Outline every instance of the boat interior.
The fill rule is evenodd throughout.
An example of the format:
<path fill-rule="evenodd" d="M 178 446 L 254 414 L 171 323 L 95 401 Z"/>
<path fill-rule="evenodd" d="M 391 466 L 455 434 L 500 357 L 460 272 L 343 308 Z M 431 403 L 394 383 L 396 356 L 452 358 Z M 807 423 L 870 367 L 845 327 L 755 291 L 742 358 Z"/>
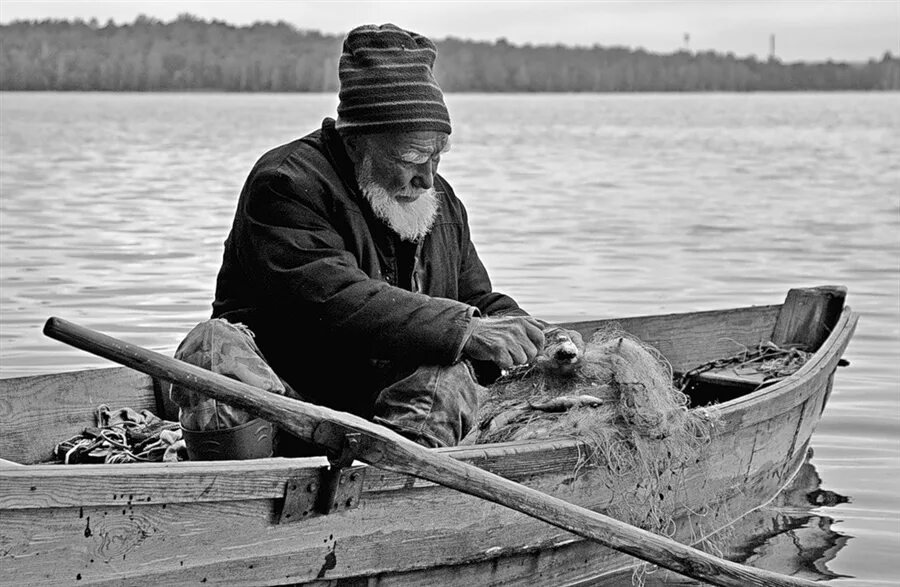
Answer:
<path fill-rule="evenodd" d="M 587 339 L 597 330 L 615 328 L 627 332 L 656 348 L 671 365 L 675 382 L 689 397 L 691 407 L 724 403 L 747 395 L 782 380 L 787 374 L 762 367 L 772 362 L 792 360 L 795 367 L 817 350 L 828 337 L 842 312 L 846 290 L 838 285 L 790 290 L 784 304 L 677 314 L 567 323 L 561 326 L 577 330 Z M 56 443 L 95 424 L 96 410 L 100 404 L 150 411 L 165 420 L 177 420 L 177 408 L 169 398 L 169 384 L 130 369 L 121 367 L 0 380 L 0 423 L 4 432 L 0 437 L 0 458 L 6 463 L 32 464 L 52 462 L 52 451 Z"/>

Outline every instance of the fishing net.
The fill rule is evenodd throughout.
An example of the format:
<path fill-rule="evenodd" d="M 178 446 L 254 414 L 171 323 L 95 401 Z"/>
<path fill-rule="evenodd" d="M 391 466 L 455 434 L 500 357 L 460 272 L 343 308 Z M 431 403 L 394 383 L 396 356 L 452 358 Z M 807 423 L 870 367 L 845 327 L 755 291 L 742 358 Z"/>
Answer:
<path fill-rule="evenodd" d="M 607 513 L 627 522 L 664 535 L 674 534 L 674 505 L 680 501 L 676 494 L 682 490 L 681 474 L 688 465 L 694 464 L 708 444 L 716 420 L 712 409 L 689 409 L 687 396 L 674 386 L 672 368 L 657 350 L 618 329 L 597 332 L 586 344 L 581 359 L 573 369 L 561 371 L 552 360 L 540 360 L 533 366 L 506 374 L 491 387 L 489 398 L 480 411 L 476 428 L 464 439 L 463 444 L 475 444 L 553 438 L 573 438 L 581 440 L 586 452 L 577 467 L 604 467 L 608 472 L 602 478 L 617 498 Z M 552 357 L 561 343 L 554 343 L 545 348 L 544 354 Z"/>

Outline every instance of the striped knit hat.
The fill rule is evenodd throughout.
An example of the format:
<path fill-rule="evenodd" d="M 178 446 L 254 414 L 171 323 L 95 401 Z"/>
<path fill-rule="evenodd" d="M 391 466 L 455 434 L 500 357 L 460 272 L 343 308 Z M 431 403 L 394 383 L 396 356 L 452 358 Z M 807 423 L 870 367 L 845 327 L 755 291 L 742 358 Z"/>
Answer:
<path fill-rule="evenodd" d="M 434 43 L 424 36 L 403 30 L 391 24 L 359 26 L 350 32 L 344 42 L 339 65 L 340 93 L 336 129 L 346 133 L 370 133 L 396 131 L 414 131 L 429 130 L 450 133 L 451 129 L 448 110 L 445 105 L 442 92 L 434 77 L 432 69 L 437 53 Z"/>

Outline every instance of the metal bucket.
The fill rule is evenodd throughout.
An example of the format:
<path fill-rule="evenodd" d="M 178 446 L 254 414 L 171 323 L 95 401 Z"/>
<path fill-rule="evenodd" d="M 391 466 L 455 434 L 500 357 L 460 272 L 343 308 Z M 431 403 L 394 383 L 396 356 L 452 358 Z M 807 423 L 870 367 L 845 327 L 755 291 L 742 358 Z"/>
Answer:
<path fill-rule="evenodd" d="M 270 422 L 258 418 L 238 426 L 226 429 L 197 431 L 181 428 L 185 442 L 189 460 L 194 461 L 229 460 L 241 460 L 273 457 L 273 449 L 274 427 Z"/>

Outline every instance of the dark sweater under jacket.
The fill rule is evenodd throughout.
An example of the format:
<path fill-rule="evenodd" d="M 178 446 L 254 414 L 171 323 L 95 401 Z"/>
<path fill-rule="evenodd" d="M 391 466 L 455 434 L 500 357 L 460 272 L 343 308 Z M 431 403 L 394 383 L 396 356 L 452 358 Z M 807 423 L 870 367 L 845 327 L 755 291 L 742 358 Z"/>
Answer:
<path fill-rule="evenodd" d="M 394 232 L 374 214 L 358 188 L 352 165 L 330 118 L 325 120 L 320 131 L 269 151 L 256 164 L 244 184 L 218 276 L 212 316 L 246 324 L 255 332 L 258 344 L 272 368 L 296 390 L 315 402 L 366 416 L 382 383 L 379 378 L 398 365 L 451 364 L 458 359 L 472 315 L 524 314 L 510 297 L 492 291 L 491 283 L 471 241 L 466 210 L 444 178 L 435 175 L 435 186 L 440 198 L 440 210 L 431 232 L 417 245 L 403 244 Z"/>

